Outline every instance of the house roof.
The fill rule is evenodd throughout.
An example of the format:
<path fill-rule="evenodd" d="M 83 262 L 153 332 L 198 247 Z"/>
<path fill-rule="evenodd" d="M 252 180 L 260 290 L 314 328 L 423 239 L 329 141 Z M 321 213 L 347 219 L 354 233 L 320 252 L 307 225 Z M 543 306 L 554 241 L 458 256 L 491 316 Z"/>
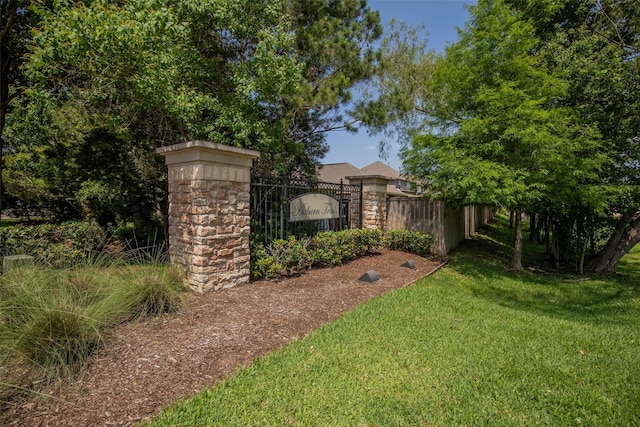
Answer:
<path fill-rule="evenodd" d="M 325 182 L 336 183 L 348 176 L 355 176 L 376 175 L 385 176 L 394 179 L 405 179 L 397 170 L 379 161 L 377 161 L 360 169 L 347 162 L 322 165 L 319 170 L 319 180 Z"/>
<path fill-rule="evenodd" d="M 394 180 L 400 179 L 407 180 L 398 171 L 379 161 L 377 161 L 360 169 L 347 162 L 321 165 L 318 171 L 318 179 L 323 182 L 336 183 L 340 183 L 341 178 L 346 185 L 347 183 L 346 177 L 365 176 L 378 175 L 388 177 Z M 407 194 L 395 187 L 395 184 L 390 182 L 387 187 L 387 194 L 399 196 Z"/>
<path fill-rule="evenodd" d="M 396 179 L 402 178 L 399 172 L 395 169 L 379 161 L 373 163 L 362 168 L 361 171 L 363 175 L 376 175 L 387 176 L 391 178 Z"/>
<path fill-rule="evenodd" d="M 360 169 L 347 162 L 342 163 L 338 163 L 321 165 L 318 172 L 318 176 L 320 181 L 332 183 L 340 183 L 341 179 L 346 181 L 344 177 L 350 176 L 354 176 L 363 175 Z"/>

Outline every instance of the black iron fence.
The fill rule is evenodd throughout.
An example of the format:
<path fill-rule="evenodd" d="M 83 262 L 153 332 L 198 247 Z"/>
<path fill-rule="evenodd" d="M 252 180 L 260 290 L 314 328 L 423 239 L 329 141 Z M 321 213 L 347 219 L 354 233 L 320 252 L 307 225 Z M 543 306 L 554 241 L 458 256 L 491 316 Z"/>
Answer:
<path fill-rule="evenodd" d="M 362 185 L 328 183 L 259 175 L 252 175 L 251 186 L 251 226 L 252 242 L 260 242 L 267 244 L 276 239 L 283 239 L 292 235 L 299 238 L 313 235 L 323 231 L 335 231 L 352 228 L 362 228 Z M 290 204 L 291 200 L 308 193 L 315 193 L 329 196 L 338 202 L 339 212 L 337 218 L 296 221 L 291 221 Z"/>

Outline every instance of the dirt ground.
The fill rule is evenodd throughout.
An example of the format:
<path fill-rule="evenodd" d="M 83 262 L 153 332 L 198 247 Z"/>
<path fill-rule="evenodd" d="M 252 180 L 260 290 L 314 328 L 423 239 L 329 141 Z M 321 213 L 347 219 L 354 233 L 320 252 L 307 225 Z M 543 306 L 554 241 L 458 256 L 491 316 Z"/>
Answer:
<path fill-rule="evenodd" d="M 0 425 L 14 426 L 131 426 L 153 416 L 162 408 L 205 388 L 230 375 L 237 369 L 294 339 L 300 339 L 323 324 L 339 317 L 345 312 L 375 296 L 410 284 L 433 271 L 443 264 L 442 260 L 423 258 L 402 252 L 383 250 L 380 254 L 369 256 L 339 267 L 318 269 L 299 276 L 285 279 L 278 282 L 262 281 L 202 295 L 188 294 L 186 310 L 149 321 L 129 324 L 116 328 L 105 337 L 106 345 L 90 362 L 86 370 L 76 382 L 42 391 L 45 397 L 32 394 L 15 398 L 0 405 Z M 381 279 L 374 284 L 357 281 L 368 270 L 375 270 Z M 414 260 L 417 270 L 401 267 L 406 260 Z"/>

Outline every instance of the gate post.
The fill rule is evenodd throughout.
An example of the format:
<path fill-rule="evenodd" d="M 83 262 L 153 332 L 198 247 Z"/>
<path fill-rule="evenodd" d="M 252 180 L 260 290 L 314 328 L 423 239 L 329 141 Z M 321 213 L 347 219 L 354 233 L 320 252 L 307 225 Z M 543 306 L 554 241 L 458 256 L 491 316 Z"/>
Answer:
<path fill-rule="evenodd" d="M 363 176 L 350 176 L 346 177 L 350 184 L 361 182 L 362 188 L 362 201 L 361 208 L 363 212 L 362 228 L 385 230 L 386 215 L 387 203 L 386 205 L 387 191 L 387 185 L 392 178 L 380 175 L 367 175 Z"/>
<path fill-rule="evenodd" d="M 190 141 L 184 143 L 158 148 L 156 152 L 165 157 L 165 163 L 168 167 L 169 229 L 169 255 L 171 263 L 186 268 L 188 285 L 198 292 L 206 292 L 249 282 L 250 254 L 249 244 L 250 228 L 250 169 L 255 158 L 259 157 L 259 152 L 203 141 Z"/>

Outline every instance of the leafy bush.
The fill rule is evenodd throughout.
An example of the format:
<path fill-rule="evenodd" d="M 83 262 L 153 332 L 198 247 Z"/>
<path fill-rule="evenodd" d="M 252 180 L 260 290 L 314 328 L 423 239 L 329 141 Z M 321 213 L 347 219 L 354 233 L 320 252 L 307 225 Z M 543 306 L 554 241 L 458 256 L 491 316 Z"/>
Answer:
<path fill-rule="evenodd" d="M 361 229 L 354 229 L 335 232 L 328 232 L 320 233 L 313 237 L 299 240 L 292 236 L 285 240 L 276 240 L 266 247 L 262 245 L 255 245 L 252 250 L 251 276 L 255 279 L 274 279 L 280 276 L 300 272 L 315 266 L 322 266 L 339 265 L 348 261 L 375 251 L 382 245 L 382 234 L 379 230 Z"/>
<path fill-rule="evenodd" d="M 410 230 L 400 229 L 398 230 L 390 230 L 385 237 L 385 246 L 393 250 L 399 250 L 425 257 L 429 256 L 431 246 L 433 242 L 433 238 L 431 234 Z"/>
<path fill-rule="evenodd" d="M 313 237 L 310 244 L 311 259 L 313 265 L 340 265 L 346 262 L 375 251 L 382 245 L 382 234 L 379 230 L 369 229 L 352 229 L 336 232 L 330 232 L 320 233 Z"/>
<path fill-rule="evenodd" d="M 309 243 L 309 239 L 297 240 L 294 236 L 290 236 L 287 240 L 279 239 L 274 241 L 265 248 L 263 245 L 257 245 L 252 254 L 251 273 L 252 277 L 256 279 L 274 279 L 282 275 L 287 275 L 299 272 L 310 267 L 311 263 L 307 247 Z"/>
<path fill-rule="evenodd" d="M 90 258 L 92 254 L 100 251 L 106 243 L 106 235 L 96 222 L 76 221 L 59 224 L 21 225 L 10 227 L 0 228 L 0 255 L 24 254 L 34 256 L 38 264 L 49 266 L 56 268 L 69 267 Z"/>

